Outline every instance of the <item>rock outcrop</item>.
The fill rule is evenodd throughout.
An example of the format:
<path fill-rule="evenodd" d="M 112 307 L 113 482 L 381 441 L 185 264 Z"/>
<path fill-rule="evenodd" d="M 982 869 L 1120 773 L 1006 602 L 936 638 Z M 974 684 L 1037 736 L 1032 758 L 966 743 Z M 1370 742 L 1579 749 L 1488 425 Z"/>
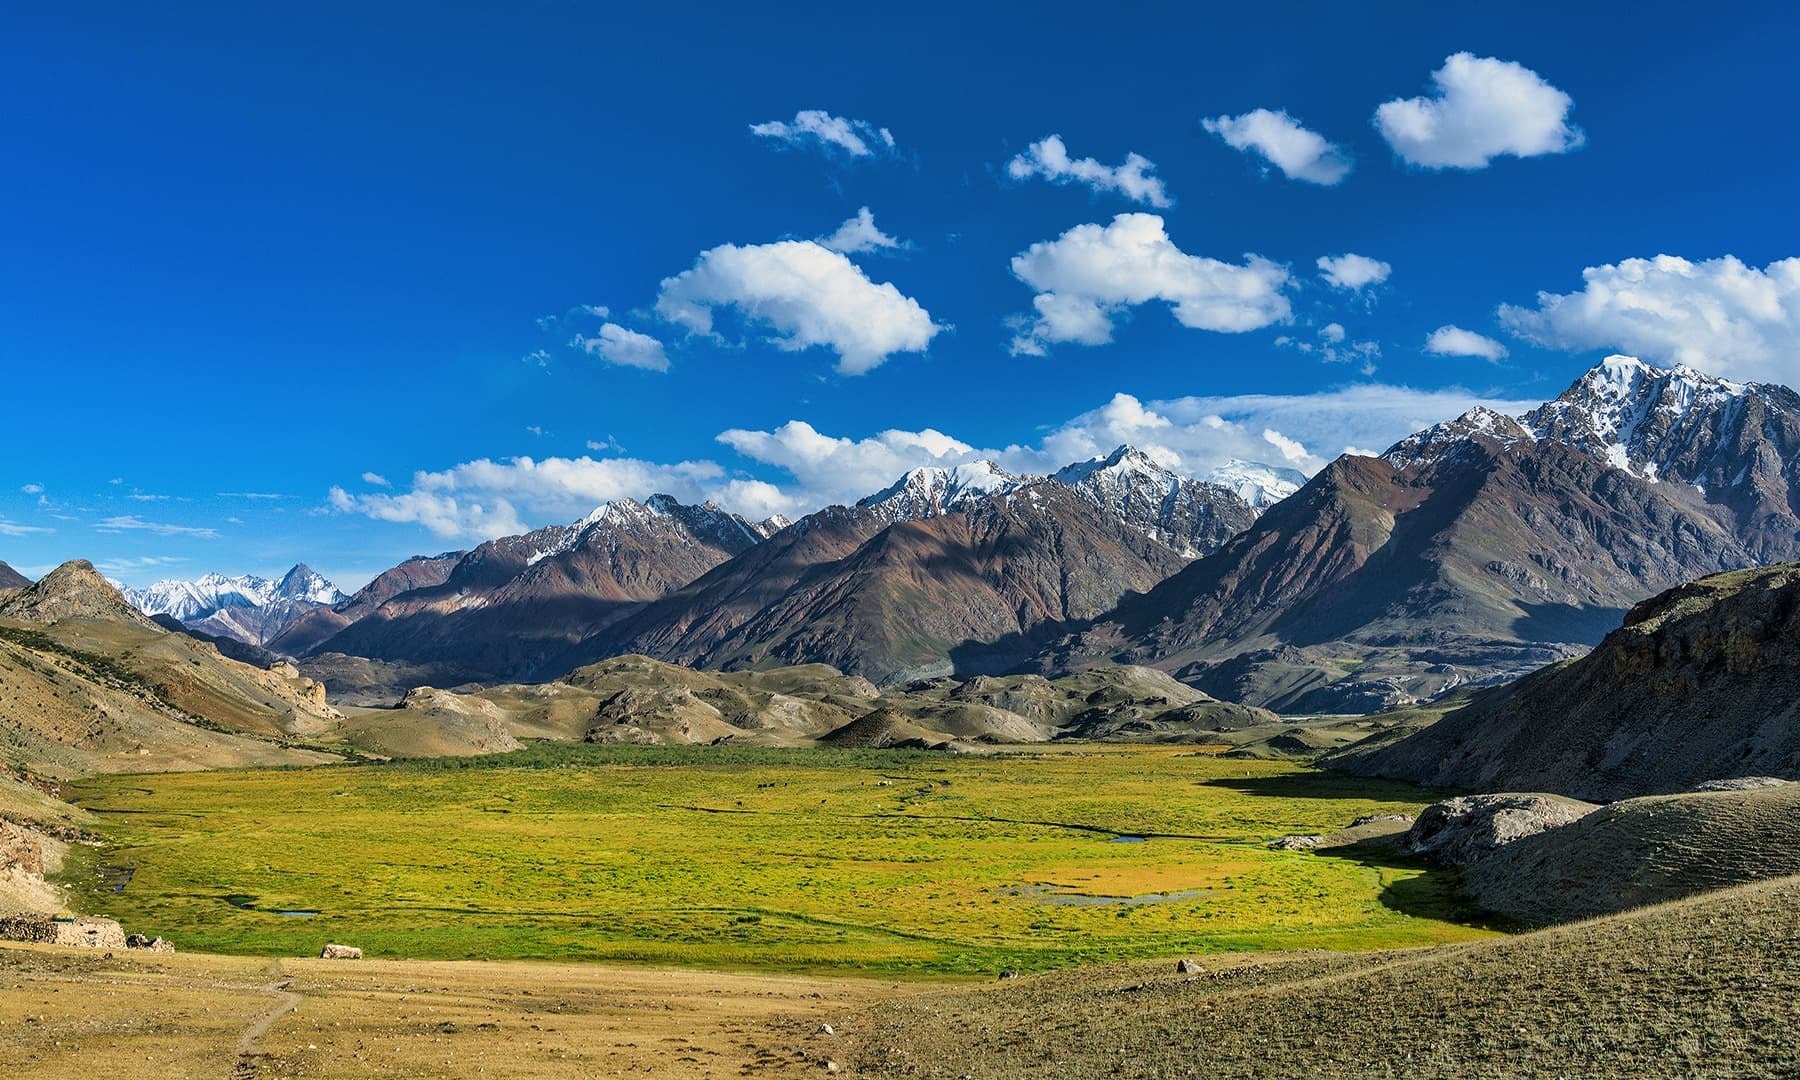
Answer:
<path fill-rule="evenodd" d="M 1396 741 L 1352 747 L 1326 759 L 1328 765 L 1355 773 L 1468 790 L 1544 790 L 1593 801 L 1688 791 L 1703 782 L 1753 776 L 1800 779 L 1800 563 L 1713 575 L 1639 603 L 1589 656 L 1533 674 L 1509 686 L 1478 691 L 1435 723 Z"/>
<path fill-rule="evenodd" d="M 1543 793 L 1503 793 L 1457 797 L 1434 804 L 1422 811 L 1405 836 L 1406 848 L 1441 866 L 1466 866 L 1509 844 L 1574 822 L 1599 808 L 1592 804 Z"/>

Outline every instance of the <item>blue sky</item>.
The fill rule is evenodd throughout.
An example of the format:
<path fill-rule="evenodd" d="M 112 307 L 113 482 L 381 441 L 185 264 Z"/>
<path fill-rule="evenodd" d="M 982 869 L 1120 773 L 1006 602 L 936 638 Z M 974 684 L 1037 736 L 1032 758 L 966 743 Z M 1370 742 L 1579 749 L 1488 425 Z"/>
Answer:
<path fill-rule="evenodd" d="M 1690 5 L 1178 5 L 978 6 L 734 5 L 683 15 L 544 3 L 506 6 L 50 5 L 1 13 L 0 362 L 11 407 L 0 443 L 0 557 L 32 573 L 79 555 L 133 584 L 212 570 L 271 573 L 303 559 L 351 587 L 407 554 L 468 546 L 497 531 L 571 519 L 605 498 L 668 491 L 762 515 L 865 494 L 902 468 L 992 453 L 1013 469 L 1046 469 L 1130 438 L 1197 476 L 1230 456 L 1313 469 L 1347 448 L 1373 450 L 1479 400 L 1514 406 L 1551 396 L 1604 353 L 1621 349 L 1742 379 L 1800 382 L 1800 245 L 1792 206 L 1800 175 L 1790 51 L 1800 18 L 1773 3 L 1702 14 Z M 891 246 L 837 253 L 820 243 L 865 209 Z M 1358 288 L 1332 286 L 1317 260 L 1352 253 L 1379 265 Z"/>

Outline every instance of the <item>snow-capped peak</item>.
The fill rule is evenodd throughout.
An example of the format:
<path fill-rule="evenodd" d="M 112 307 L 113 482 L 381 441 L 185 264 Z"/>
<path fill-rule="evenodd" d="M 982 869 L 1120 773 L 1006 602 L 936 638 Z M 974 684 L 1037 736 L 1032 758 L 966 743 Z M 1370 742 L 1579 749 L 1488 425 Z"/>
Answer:
<path fill-rule="evenodd" d="M 254 616 L 248 619 L 235 617 L 203 628 L 259 644 L 273 634 L 256 634 L 240 625 L 249 622 L 279 627 L 292 617 L 310 608 L 338 603 L 347 598 L 331 582 L 301 563 L 276 580 L 250 575 L 227 576 L 212 571 L 194 580 L 165 579 L 142 589 L 118 588 L 125 600 L 146 615 L 168 615 L 184 623 L 198 623 L 227 612 Z"/>
<path fill-rule="evenodd" d="M 1307 477 L 1300 470 L 1229 458 L 1199 479 L 1230 489 L 1254 509 L 1264 510 L 1292 494 L 1306 483 Z"/>
<path fill-rule="evenodd" d="M 1687 444 L 1695 438 L 1717 438 L 1721 427 L 1715 412 L 1739 408 L 1752 387 L 1718 378 L 1683 365 L 1668 369 L 1656 368 L 1632 356 L 1610 355 L 1579 378 L 1563 394 L 1520 419 L 1536 437 L 1569 443 L 1604 460 L 1609 465 L 1648 480 L 1657 481 L 1673 446 Z"/>
<path fill-rule="evenodd" d="M 924 467 L 911 470 L 890 487 L 860 501 L 857 506 L 879 512 L 897 521 L 925 519 L 972 506 L 987 498 L 1006 494 L 1022 486 L 1024 479 L 1007 472 L 991 461 L 981 460 L 949 467 Z"/>

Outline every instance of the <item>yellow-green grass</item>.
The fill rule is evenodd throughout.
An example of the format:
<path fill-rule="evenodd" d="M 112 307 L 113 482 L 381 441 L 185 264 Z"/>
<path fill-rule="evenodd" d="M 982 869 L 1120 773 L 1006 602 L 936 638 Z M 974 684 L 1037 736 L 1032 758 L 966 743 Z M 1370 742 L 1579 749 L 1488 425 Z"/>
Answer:
<path fill-rule="evenodd" d="M 1462 921 L 1451 880 L 1415 865 L 1265 849 L 1281 833 L 1331 831 L 1361 814 L 1416 811 L 1430 796 L 1407 785 L 1347 778 L 1284 762 L 1225 759 L 1189 748 L 1099 747 L 981 756 L 865 751 L 562 746 L 435 763 L 97 778 L 74 787 L 113 844 L 77 870 L 88 906 L 188 948 L 231 953 L 308 953 L 328 940 L 360 945 L 372 955 L 424 958 L 557 958 L 771 970 L 970 974 L 1224 950 L 1414 946 L 1465 940 L 1488 932 Z M 122 891 L 96 886 L 95 862 L 134 870 Z"/>

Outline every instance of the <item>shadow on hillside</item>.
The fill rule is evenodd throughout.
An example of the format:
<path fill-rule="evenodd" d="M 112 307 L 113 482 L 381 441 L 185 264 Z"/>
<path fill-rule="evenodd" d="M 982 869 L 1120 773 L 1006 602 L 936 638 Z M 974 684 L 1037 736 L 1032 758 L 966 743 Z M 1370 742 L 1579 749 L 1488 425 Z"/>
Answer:
<path fill-rule="evenodd" d="M 1493 930 L 1511 931 L 1519 928 L 1515 923 L 1483 910 L 1462 891 L 1462 874 L 1459 869 L 1432 867 L 1405 849 L 1399 834 L 1366 840 L 1346 846 L 1315 851 L 1314 857 L 1346 860 L 1381 872 L 1384 884 L 1378 898 L 1385 907 L 1415 918 L 1424 918 Z M 1421 871 L 1403 877 L 1393 876 L 1391 872 L 1400 870 Z"/>
<path fill-rule="evenodd" d="M 1390 798 L 1396 801 L 1415 801 L 1422 797 L 1435 799 L 1443 793 L 1407 782 L 1366 778 L 1322 768 L 1258 777 L 1219 778 L 1196 781 L 1202 786 L 1221 788 L 1252 796 L 1288 799 L 1328 799 L 1332 800 Z"/>
<path fill-rule="evenodd" d="M 1514 620 L 1510 630 L 1518 640 L 1530 642 L 1576 642 L 1593 646 L 1622 623 L 1628 608 L 1562 604 L 1539 604 L 1521 603 L 1527 614 Z"/>

